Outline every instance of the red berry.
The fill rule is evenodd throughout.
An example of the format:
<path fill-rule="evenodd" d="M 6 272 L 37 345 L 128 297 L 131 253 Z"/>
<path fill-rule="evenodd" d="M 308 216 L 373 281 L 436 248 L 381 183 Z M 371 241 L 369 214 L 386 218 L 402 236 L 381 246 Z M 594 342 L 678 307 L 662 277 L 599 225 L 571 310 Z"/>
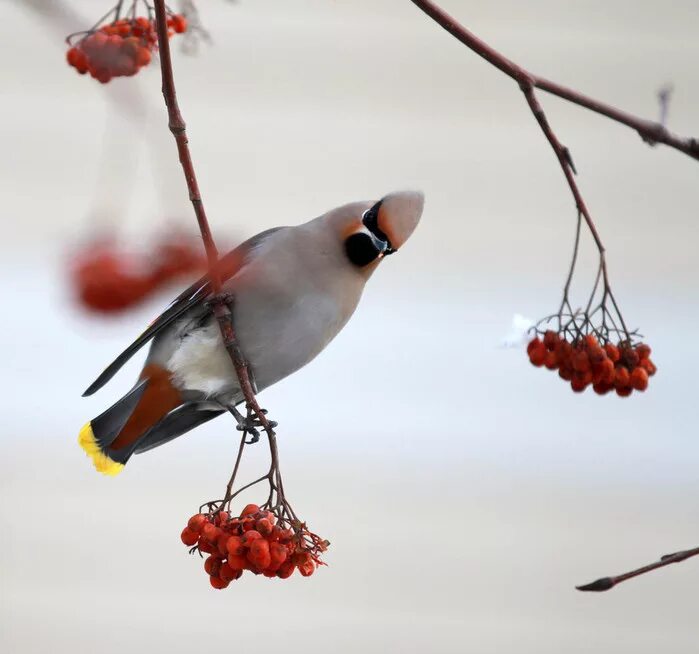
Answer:
<path fill-rule="evenodd" d="M 298 566 L 300 574 L 305 577 L 311 576 L 314 572 L 316 567 L 314 562 L 312 560 Z"/>
<path fill-rule="evenodd" d="M 629 372 L 627 368 L 623 366 L 616 367 L 615 378 L 614 382 L 617 389 L 622 388 L 630 386 L 630 376 Z"/>
<path fill-rule="evenodd" d="M 136 64 L 140 67 L 148 65 L 151 61 L 152 57 L 151 53 L 149 49 L 145 47 L 139 47 L 136 53 L 135 60 Z"/>
<path fill-rule="evenodd" d="M 586 389 L 590 382 L 587 378 L 588 374 L 591 378 L 591 374 L 589 371 L 586 373 L 575 372 L 570 382 L 572 390 L 578 393 L 582 392 Z"/>
<path fill-rule="evenodd" d="M 601 364 L 600 369 L 602 372 L 601 377 L 601 381 L 607 384 L 613 384 L 615 377 L 615 367 L 611 359 L 607 359 Z"/>
<path fill-rule="evenodd" d="M 594 348 L 599 346 L 597 338 L 593 334 L 589 334 L 584 337 L 583 342 L 583 347 L 590 349 Z"/>
<path fill-rule="evenodd" d="M 264 536 L 268 536 L 272 534 L 273 526 L 271 522 L 267 518 L 263 518 L 255 522 L 255 527 L 258 532 Z"/>
<path fill-rule="evenodd" d="M 269 544 L 264 538 L 259 538 L 252 542 L 247 556 L 248 560 L 259 570 L 263 570 L 269 566 L 271 562 L 271 557 Z"/>
<path fill-rule="evenodd" d="M 237 536 L 230 536 L 228 539 L 226 544 L 229 555 L 241 555 L 245 552 L 245 547 L 241 538 Z"/>
<path fill-rule="evenodd" d="M 593 385 L 593 389 L 596 394 L 602 395 L 606 394 L 614 388 L 613 384 L 602 381 Z"/>
<path fill-rule="evenodd" d="M 543 342 L 539 339 L 538 335 L 530 341 L 527 346 L 527 354 L 530 354 L 532 349 L 533 349 L 539 346 Z"/>
<path fill-rule="evenodd" d="M 290 561 L 286 561 L 286 562 L 282 564 L 277 572 L 277 576 L 282 579 L 286 579 L 292 575 L 295 569 L 295 565 Z"/>
<path fill-rule="evenodd" d="M 622 352 L 622 359 L 629 369 L 632 369 L 638 365 L 639 361 L 639 354 L 633 349 L 627 346 Z"/>
<path fill-rule="evenodd" d="M 213 576 L 210 576 L 210 583 L 213 588 L 218 589 L 224 589 L 228 586 L 230 582 L 225 581 L 221 578 Z"/>
<path fill-rule="evenodd" d="M 125 38 L 122 45 L 122 52 L 128 55 L 134 59 L 142 43 L 140 39 L 136 37 L 130 36 L 132 37 Z"/>
<path fill-rule="evenodd" d="M 543 342 L 544 346 L 550 351 L 553 351 L 559 341 L 559 337 L 557 333 L 551 330 L 547 330 L 544 335 Z"/>
<path fill-rule="evenodd" d="M 117 34 L 113 34 L 108 36 L 107 40 L 104 46 L 107 50 L 112 56 L 118 52 L 121 48 L 123 44 L 123 38 Z"/>
<path fill-rule="evenodd" d="M 295 565 L 300 566 L 312 561 L 312 558 L 309 552 L 303 551 L 297 551 L 292 555 L 291 560 Z"/>
<path fill-rule="evenodd" d="M 198 543 L 199 550 L 204 553 L 212 554 L 214 552 L 214 548 L 204 536 L 200 535 Z"/>
<path fill-rule="evenodd" d="M 645 369 L 639 366 L 633 370 L 630 376 L 630 385 L 636 390 L 640 391 L 644 391 L 647 389 L 649 380 L 648 375 Z"/>
<path fill-rule="evenodd" d="M 627 397 L 631 394 L 633 389 L 629 386 L 623 387 L 616 386 L 616 393 L 621 397 Z"/>
<path fill-rule="evenodd" d="M 262 539 L 262 535 L 258 531 L 254 530 L 247 530 L 242 537 L 242 541 L 245 546 L 250 546 L 255 540 Z"/>
<path fill-rule="evenodd" d="M 248 504 L 243 510 L 240 515 L 243 517 L 247 516 L 252 515 L 259 512 L 260 511 L 260 507 L 258 505 L 254 504 Z"/>
<path fill-rule="evenodd" d="M 560 378 L 566 381 L 571 381 L 574 375 L 574 371 L 571 366 L 567 365 L 562 365 L 559 369 L 559 374 L 558 372 Z"/>
<path fill-rule="evenodd" d="M 572 359 L 572 364 L 575 371 L 581 372 L 585 372 L 590 370 L 590 361 L 587 353 L 583 350 L 578 350 L 573 354 Z"/>
<path fill-rule="evenodd" d="M 135 74 L 138 69 L 135 62 L 128 54 L 120 53 L 115 58 L 112 70 L 115 76 L 130 76 Z"/>
<path fill-rule="evenodd" d="M 207 573 L 214 576 L 218 576 L 222 564 L 222 560 L 219 556 L 211 555 L 205 560 L 204 564 L 204 568 Z"/>
<path fill-rule="evenodd" d="M 188 527 L 194 531 L 200 533 L 202 529 L 207 522 L 207 518 L 201 514 L 196 514 L 191 517 L 188 522 Z"/>
<path fill-rule="evenodd" d="M 285 541 L 287 542 L 293 539 L 294 533 L 291 529 L 285 529 L 280 531 L 279 536 L 279 540 L 281 541 Z"/>
<path fill-rule="evenodd" d="M 588 355 L 590 362 L 592 366 L 598 365 L 607 360 L 607 355 L 603 348 L 596 346 L 588 349 Z"/>
<path fill-rule="evenodd" d="M 636 351 L 640 359 L 648 359 L 651 353 L 651 349 L 648 345 L 644 344 L 640 344 L 636 347 Z"/>
<path fill-rule="evenodd" d="M 554 351 L 547 351 L 545 356 L 544 363 L 545 367 L 550 370 L 554 370 L 558 368 L 558 364 L 556 355 Z"/>
<path fill-rule="evenodd" d="M 107 42 L 109 37 L 103 32 L 99 31 L 93 34 L 89 39 L 91 42 L 91 46 L 97 50 L 103 48 Z"/>
<path fill-rule="evenodd" d="M 570 357 L 572 353 L 573 349 L 570 343 L 564 340 L 560 340 L 557 344 L 555 350 L 556 355 L 559 365 L 566 363 Z"/>
<path fill-rule="evenodd" d="M 177 14 L 171 17 L 171 23 L 172 27 L 176 33 L 184 33 L 187 28 L 187 20 L 183 15 Z"/>
<path fill-rule="evenodd" d="M 234 570 L 242 571 L 248 567 L 248 562 L 245 556 L 241 555 L 233 555 L 229 554 L 227 562 L 230 567 Z"/>
<path fill-rule="evenodd" d="M 286 560 L 288 555 L 287 550 L 285 546 L 279 543 L 274 542 L 270 544 L 271 568 L 278 569 Z"/>
<path fill-rule="evenodd" d="M 242 574 L 242 570 L 237 569 L 233 569 L 228 563 L 224 562 L 221 566 L 219 572 L 219 576 L 223 581 L 230 582 L 239 578 Z"/>
<path fill-rule="evenodd" d="M 109 83 L 112 78 L 112 74 L 108 70 L 104 69 L 99 69 L 101 70 L 97 70 L 94 76 L 100 83 L 105 84 Z"/>
<path fill-rule="evenodd" d="M 66 54 L 67 61 L 72 67 L 77 67 L 79 61 L 81 57 L 80 58 L 81 51 L 75 47 L 71 47 Z"/>
<path fill-rule="evenodd" d="M 202 529 L 201 534 L 207 541 L 213 545 L 217 544 L 218 537 L 221 532 L 221 530 L 217 527 L 211 523 L 207 523 Z"/>
<path fill-rule="evenodd" d="M 262 511 L 261 514 L 261 519 L 265 519 L 269 521 L 271 525 L 275 525 L 276 523 L 276 518 L 274 514 L 270 511 Z"/>
<path fill-rule="evenodd" d="M 618 362 L 620 359 L 620 353 L 618 347 L 610 343 L 607 343 L 604 347 L 606 353 L 608 358 L 614 363 Z"/>
<path fill-rule="evenodd" d="M 192 546 L 196 544 L 200 536 L 194 531 L 188 527 L 185 527 L 181 534 L 181 539 L 184 544 L 188 546 Z"/>
<path fill-rule="evenodd" d="M 546 358 L 547 350 L 541 341 L 537 341 L 539 342 L 529 351 L 529 357 L 530 361 L 533 365 L 537 367 L 541 367 L 544 363 Z"/>
<path fill-rule="evenodd" d="M 230 517 L 229 513 L 226 511 L 219 511 L 214 518 L 214 522 L 217 526 L 221 527 L 229 521 Z"/>
<path fill-rule="evenodd" d="M 230 538 L 229 534 L 222 531 L 218 537 L 216 544 L 218 550 L 222 556 L 226 557 L 228 554 L 227 542 Z"/>

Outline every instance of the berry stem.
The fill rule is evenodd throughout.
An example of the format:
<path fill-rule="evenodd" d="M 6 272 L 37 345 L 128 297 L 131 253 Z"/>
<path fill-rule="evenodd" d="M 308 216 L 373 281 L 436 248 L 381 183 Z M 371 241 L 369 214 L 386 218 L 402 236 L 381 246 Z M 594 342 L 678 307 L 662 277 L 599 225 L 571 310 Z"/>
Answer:
<path fill-rule="evenodd" d="M 682 138 L 669 132 L 663 124 L 639 118 L 571 89 L 533 74 L 497 51 L 463 26 L 434 2 L 430 0 L 411 0 L 415 5 L 472 51 L 517 82 L 531 111 L 554 152 L 558 160 L 574 199 L 578 214 L 578 222 L 583 217 L 598 249 L 604 287 L 603 303 L 608 298 L 613 305 L 627 341 L 631 341 L 631 334 L 620 311 L 609 283 L 604 245 L 591 216 L 574 177 L 577 173 L 569 149 L 561 143 L 554 132 L 534 90 L 539 89 L 616 121 L 637 131 L 643 140 L 651 146 L 661 142 L 699 161 L 699 141 L 695 138 Z M 560 314 L 566 306 L 570 309 L 568 293 L 577 257 L 580 224 L 578 223 L 573 259 L 565 287 Z"/>
<path fill-rule="evenodd" d="M 573 252 L 570 266 L 567 278 L 565 283 L 563 295 L 559 311 L 559 330 L 561 326 L 561 314 L 566 306 L 572 314 L 572 308 L 569 299 L 569 293 L 570 287 L 574 273 L 578 255 L 581 230 L 582 217 L 580 212 L 578 212 Z"/>
<path fill-rule="evenodd" d="M 224 504 L 230 501 L 232 491 L 242 458 L 243 451 L 245 447 L 246 443 L 247 432 L 243 431 L 240 442 L 234 467 L 229 481 L 227 485 L 224 499 L 221 505 L 221 509 Z"/>

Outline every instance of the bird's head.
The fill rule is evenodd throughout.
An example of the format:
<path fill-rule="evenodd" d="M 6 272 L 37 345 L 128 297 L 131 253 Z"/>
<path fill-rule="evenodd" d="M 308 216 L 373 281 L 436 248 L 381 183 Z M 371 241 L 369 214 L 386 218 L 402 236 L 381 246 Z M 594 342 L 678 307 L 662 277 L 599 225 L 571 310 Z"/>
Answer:
<path fill-rule="evenodd" d="M 327 215 L 336 237 L 340 239 L 343 256 L 350 266 L 368 276 L 378 265 L 383 258 L 398 251 L 413 233 L 421 217 L 425 198 L 421 192 L 411 191 L 394 192 L 373 203 L 354 203 L 340 208 Z"/>

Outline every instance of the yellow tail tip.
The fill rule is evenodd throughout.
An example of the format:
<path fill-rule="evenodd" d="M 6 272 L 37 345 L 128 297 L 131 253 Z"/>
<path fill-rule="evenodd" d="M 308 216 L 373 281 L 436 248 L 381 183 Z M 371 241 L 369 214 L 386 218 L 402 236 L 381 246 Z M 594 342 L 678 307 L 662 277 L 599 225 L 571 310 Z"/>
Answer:
<path fill-rule="evenodd" d="M 90 422 L 87 422 L 80 431 L 78 439 L 78 443 L 89 457 L 91 458 L 96 470 L 106 475 L 113 476 L 119 474 L 124 467 L 122 463 L 115 461 L 105 454 L 101 449 L 95 438 Z"/>

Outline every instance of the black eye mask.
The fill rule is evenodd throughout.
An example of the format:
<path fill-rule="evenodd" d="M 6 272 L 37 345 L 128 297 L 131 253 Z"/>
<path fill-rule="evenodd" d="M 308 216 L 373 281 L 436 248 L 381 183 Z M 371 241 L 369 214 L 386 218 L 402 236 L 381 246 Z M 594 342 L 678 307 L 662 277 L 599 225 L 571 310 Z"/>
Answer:
<path fill-rule="evenodd" d="M 345 242 L 345 251 L 347 256 L 351 263 L 358 267 L 363 267 L 373 262 L 381 255 L 383 250 L 372 236 L 363 232 L 359 232 L 348 237 Z"/>

